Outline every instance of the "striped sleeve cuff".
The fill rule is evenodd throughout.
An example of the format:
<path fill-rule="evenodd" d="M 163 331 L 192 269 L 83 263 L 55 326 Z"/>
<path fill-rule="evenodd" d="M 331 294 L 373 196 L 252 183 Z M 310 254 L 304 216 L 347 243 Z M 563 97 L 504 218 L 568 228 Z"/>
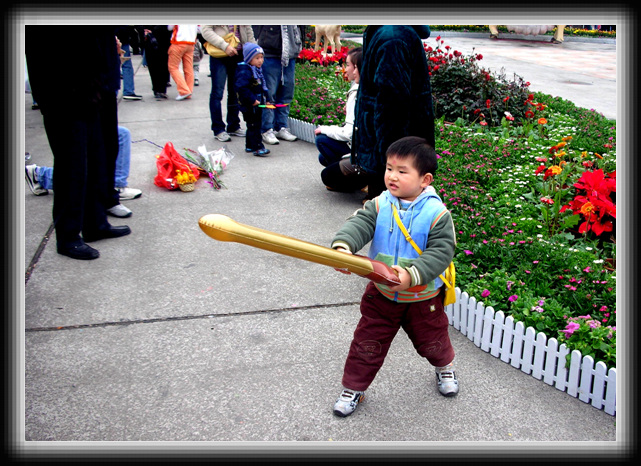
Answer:
<path fill-rule="evenodd" d="M 422 283 L 422 281 L 421 276 L 418 270 L 415 266 L 411 266 L 407 268 L 406 269 L 411 277 L 411 287 L 419 285 L 423 284 Z"/>

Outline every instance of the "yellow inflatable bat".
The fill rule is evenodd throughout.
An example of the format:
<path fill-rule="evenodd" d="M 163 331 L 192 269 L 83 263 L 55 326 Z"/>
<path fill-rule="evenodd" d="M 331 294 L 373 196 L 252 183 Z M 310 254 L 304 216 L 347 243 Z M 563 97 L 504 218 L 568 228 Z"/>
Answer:
<path fill-rule="evenodd" d="M 377 283 L 393 286 L 400 284 L 396 271 L 382 262 L 373 260 L 363 256 L 352 254 L 347 254 L 336 250 L 265 230 L 239 223 L 226 216 L 218 214 L 210 214 L 199 218 L 199 226 L 210 237 L 219 241 L 235 242 L 335 268 L 345 272 L 350 272 L 369 279 Z"/>

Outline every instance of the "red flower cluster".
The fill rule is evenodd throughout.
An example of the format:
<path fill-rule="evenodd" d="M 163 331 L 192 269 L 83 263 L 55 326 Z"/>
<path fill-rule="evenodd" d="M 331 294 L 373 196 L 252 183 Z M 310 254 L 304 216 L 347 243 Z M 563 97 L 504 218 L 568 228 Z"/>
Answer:
<path fill-rule="evenodd" d="M 310 48 L 301 50 L 298 59 L 302 61 L 307 61 L 313 63 L 317 63 L 323 66 L 335 63 L 341 64 L 345 62 L 347 54 L 349 50 L 347 46 L 343 46 L 340 51 L 330 54 L 325 53 L 321 50 L 316 51 Z"/>
<path fill-rule="evenodd" d="M 579 227 L 579 233 L 585 233 L 592 230 L 598 237 L 604 232 L 609 232 L 613 230 L 613 224 L 612 219 L 616 219 L 616 206 L 610 197 L 612 193 L 616 192 L 616 171 L 605 175 L 602 169 L 592 171 L 585 171 L 581 177 L 573 186 L 579 190 L 579 194 L 568 205 L 561 207 L 561 212 L 570 209 L 576 214 L 581 214 L 585 220 Z"/>

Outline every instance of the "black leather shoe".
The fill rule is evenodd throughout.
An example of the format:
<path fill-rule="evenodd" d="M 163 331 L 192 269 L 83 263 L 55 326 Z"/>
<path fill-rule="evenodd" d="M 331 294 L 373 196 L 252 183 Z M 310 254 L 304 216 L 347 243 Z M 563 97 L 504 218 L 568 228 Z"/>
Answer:
<path fill-rule="evenodd" d="M 130 227 L 126 226 L 111 226 L 108 228 L 99 230 L 93 233 L 83 233 L 83 238 L 85 242 L 90 242 L 97 241 L 103 239 L 115 238 L 125 236 L 131 233 Z"/>
<path fill-rule="evenodd" d="M 90 260 L 95 259 L 99 257 L 99 251 L 85 244 L 77 246 L 63 247 L 57 247 L 57 252 L 62 255 L 67 256 L 74 259 L 85 260 Z"/>

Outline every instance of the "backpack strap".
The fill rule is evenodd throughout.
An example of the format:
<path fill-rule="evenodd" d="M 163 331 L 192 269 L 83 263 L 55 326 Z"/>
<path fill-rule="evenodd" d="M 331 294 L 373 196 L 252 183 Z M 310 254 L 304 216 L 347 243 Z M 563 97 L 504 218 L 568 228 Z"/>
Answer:
<path fill-rule="evenodd" d="M 422 251 L 411 237 L 408 231 L 402 222 L 398 213 L 396 206 L 392 204 L 394 218 L 405 238 L 413 247 L 421 256 Z M 448 289 L 453 289 L 454 283 L 455 272 L 453 261 L 448 267 L 445 272 L 445 274 L 450 276 L 451 283 L 445 278 L 444 274 L 440 274 L 439 276 Z"/>

